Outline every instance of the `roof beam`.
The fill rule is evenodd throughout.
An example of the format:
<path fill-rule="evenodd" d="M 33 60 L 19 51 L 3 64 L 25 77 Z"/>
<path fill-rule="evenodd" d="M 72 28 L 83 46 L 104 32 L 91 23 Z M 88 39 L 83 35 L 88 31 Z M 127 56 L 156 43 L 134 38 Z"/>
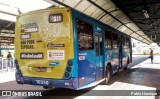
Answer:
<path fill-rule="evenodd" d="M 0 43 L 3 43 L 14 44 L 14 42 L 10 42 L 0 41 Z"/>
<path fill-rule="evenodd" d="M 151 41 L 146 38 L 140 36 L 142 35 L 140 35 L 133 30 L 124 23 L 110 13 L 101 7 L 97 4 L 91 0 L 87 0 L 87 1 L 101 10 L 106 14 L 104 15 L 109 15 L 117 21 L 123 25 L 134 33 L 136 34 L 147 41 L 148 42 L 149 42 Z M 64 0 L 61 1 L 57 0 L 51 0 L 51 1 L 63 6 L 66 7 L 74 9 L 75 8 L 73 8 L 69 6 L 63 2 Z M 82 1 L 83 0 L 81 0 L 81 1 Z"/>
<path fill-rule="evenodd" d="M 0 36 L 0 38 L 14 38 L 16 37 L 12 37 L 4 36 Z"/>
<path fill-rule="evenodd" d="M 111 13 L 116 11 L 119 11 L 121 9 L 117 8 L 114 10 L 108 12 Z"/>
<path fill-rule="evenodd" d="M 57 3 L 65 7 L 71 8 L 71 7 L 57 0 L 50 0 Z"/>
<path fill-rule="evenodd" d="M 113 18 L 122 24 L 130 30 L 140 36 L 142 35 L 140 35 L 133 30 L 122 22 L 114 16 L 104 9 L 91 0 L 86 0 L 88 1 L 95 6 L 106 13 L 107 14 L 111 16 Z M 141 38 L 143 38 L 150 42 L 150 41 L 143 37 Z"/>
<path fill-rule="evenodd" d="M 130 5 L 128 2 L 127 5 L 125 3 L 122 3 L 127 6 L 124 7 L 131 7 L 136 6 L 134 7 L 138 6 L 142 6 L 144 5 L 140 3 L 136 3 L 130 2 Z M 159 4 L 160 2 L 160 1 L 155 2 L 151 0 L 151 2 L 145 3 L 146 5 L 153 4 Z M 113 1 L 115 2 L 116 0 Z M 117 2 L 118 2 L 118 1 L 117 0 Z"/>
<path fill-rule="evenodd" d="M 0 13 L 9 14 L 7 15 L 18 16 L 15 14 L 11 13 L 2 11 L 1 9 L 0 12 Z"/>
<path fill-rule="evenodd" d="M 160 9 L 160 4 L 158 8 L 155 12 L 154 10 L 154 15 L 158 14 L 157 13 Z"/>
<path fill-rule="evenodd" d="M 153 33 L 158 36 L 159 36 L 155 29 L 155 26 L 154 28 L 153 23 L 150 17 L 149 13 L 148 12 L 149 18 L 147 19 L 149 19 L 152 29 L 154 32 Z M 147 10 L 145 11 L 149 12 L 149 7 L 148 9 L 146 2 L 145 4 L 144 0 L 141 0 L 142 4 L 143 4 L 143 8 L 145 8 L 142 10 Z"/>

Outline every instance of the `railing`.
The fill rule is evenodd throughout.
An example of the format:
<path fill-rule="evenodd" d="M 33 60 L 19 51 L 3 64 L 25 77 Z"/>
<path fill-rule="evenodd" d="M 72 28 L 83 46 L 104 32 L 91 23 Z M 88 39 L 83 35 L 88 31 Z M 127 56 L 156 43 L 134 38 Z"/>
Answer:
<path fill-rule="evenodd" d="M 11 71 L 15 71 L 15 68 L 14 61 L 16 59 L 12 58 L 8 58 L 10 59 L 6 58 L 0 58 L 0 72 L 6 72 Z"/>

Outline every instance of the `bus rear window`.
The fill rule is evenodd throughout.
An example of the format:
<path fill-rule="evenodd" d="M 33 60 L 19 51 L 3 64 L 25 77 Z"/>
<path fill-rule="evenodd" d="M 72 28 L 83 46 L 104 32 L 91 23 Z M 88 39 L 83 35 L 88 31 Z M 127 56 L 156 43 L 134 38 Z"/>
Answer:
<path fill-rule="evenodd" d="M 78 38 L 78 46 L 80 50 L 89 50 L 94 49 L 93 38 L 93 26 L 90 24 L 84 21 L 77 19 L 77 32 L 78 36 L 77 34 Z"/>

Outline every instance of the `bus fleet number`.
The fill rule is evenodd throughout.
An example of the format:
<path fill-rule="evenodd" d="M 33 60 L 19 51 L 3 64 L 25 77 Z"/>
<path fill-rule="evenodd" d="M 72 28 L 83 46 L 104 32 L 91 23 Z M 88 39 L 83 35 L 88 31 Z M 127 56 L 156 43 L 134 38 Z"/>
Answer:
<path fill-rule="evenodd" d="M 42 85 L 49 85 L 49 81 L 43 80 L 36 80 L 36 83 Z"/>

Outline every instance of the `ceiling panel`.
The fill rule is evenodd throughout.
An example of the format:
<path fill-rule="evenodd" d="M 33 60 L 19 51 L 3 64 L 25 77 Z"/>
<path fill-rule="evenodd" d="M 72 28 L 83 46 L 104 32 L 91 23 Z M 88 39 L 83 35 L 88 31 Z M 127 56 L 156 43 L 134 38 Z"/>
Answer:
<path fill-rule="evenodd" d="M 82 0 L 74 0 L 74 3 L 73 0 L 63 0 L 65 1 L 61 0 L 62 1 L 64 1 L 62 2 L 68 5 L 73 8 L 74 7 Z"/>
<path fill-rule="evenodd" d="M 93 5 L 90 6 L 83 12 L 90 16 L 98 9 Z"/>
<path fill-rule="evenodd" d="M 74 8 L 82 12 L 83 12 L 92 4 L 86 1 L 87 0 L 83 0 Z M 72 0 L 72 2 L 73 2 L 73 1 Z"/>
<path fill-rule="evenodd" d="M 159 18 L 160 14 L 160 1 L 158 0 L 112 0 L 116 5 L 118 7 L 128 16 L 126 17 L 129 17 L 144 33 L 146 35 L 149 37 L 154 34 L 155 36 L 156 34 L 158 38 L 157 38 L 155 42 L 159 43 L 160 41 L 160 31 L 159 33 L 160 27 L 160 16 Z M 152 40 L 148 40 L 151 38 L 147 38 L 147 40 L 151 41 Z"/>
<path fill-rule="evenodd" d="M 103 11 L 97 8 L 97 10 L 95 10 L 95 12 L 90 16 L 96 19 L 98 19 L 99 16 L 104 13 Z"/>

